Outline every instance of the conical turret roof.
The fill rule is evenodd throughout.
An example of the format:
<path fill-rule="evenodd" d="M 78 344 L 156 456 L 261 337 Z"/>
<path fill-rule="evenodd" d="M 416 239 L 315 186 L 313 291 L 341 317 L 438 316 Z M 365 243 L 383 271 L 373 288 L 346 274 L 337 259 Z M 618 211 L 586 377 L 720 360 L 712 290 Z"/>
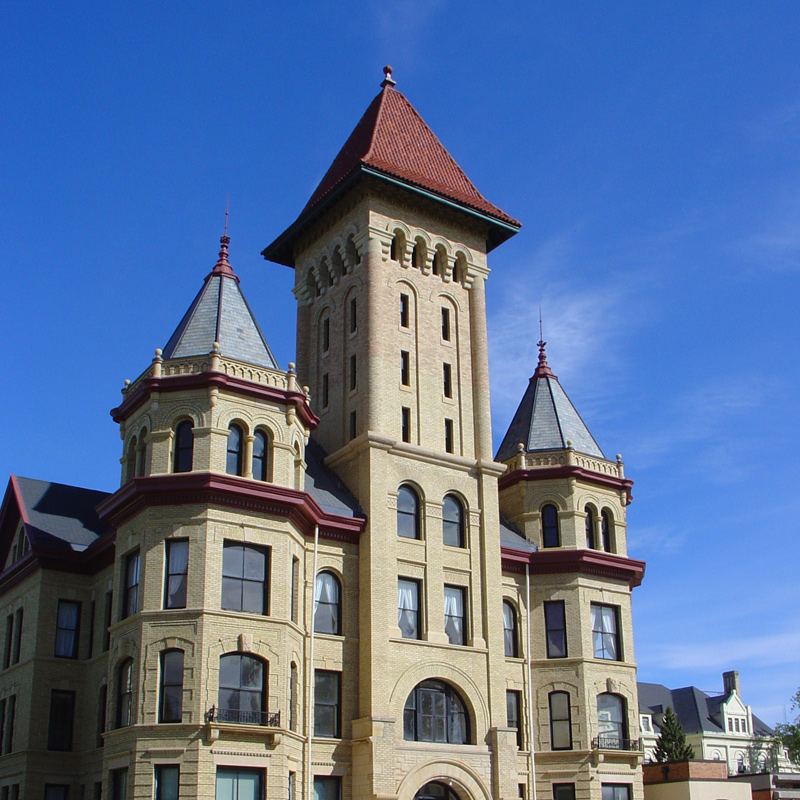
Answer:
<path fill-rule="evenodd" d="M 163 349 L 163 358 L 183 358 L 204 355 L 212 351 L 215 342 L 219 343 L 220 355 L 271 369 L 279 369 L 277 363 L 241 290 L 239 279 L 234 273 L 228 261 L 228 245 L 231 239 L 226 235 L 220 238 L 221 248 L 218 261 L 205 280 L 203 286 L 178 326 Z"/>
<path fill-rule="evenodd" d="M 539 341 L 539 362 L 516 412 L 495 457 L 495 461 L 502 462 L 517 455 L 519 442 L 523 444 L 525 452 L 566 449 L 569 441 L 576 451 L 604 460 L 605 456 L 547 363 L 545 351 L 545 342 Z"/>

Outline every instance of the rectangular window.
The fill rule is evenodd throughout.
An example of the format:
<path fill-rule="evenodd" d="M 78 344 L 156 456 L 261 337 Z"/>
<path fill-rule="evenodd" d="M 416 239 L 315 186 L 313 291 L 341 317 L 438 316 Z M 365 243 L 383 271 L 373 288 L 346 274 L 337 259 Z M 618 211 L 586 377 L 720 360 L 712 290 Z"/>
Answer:
<path fill-rule="evenodd" d="M 443 389 L 444 397 L 448 398 L 452 398 L 452 366 L 448 363 L 443 363 Z"/>
<path fill-rule="evenodd" d="M 729 732 L 733 732 L 733 722 L 732 718 L 729 718 L 728 721 L 728 730 Z"/>
<path fill-rule="evenodd" d="M 338 776 L 314 776 L 314 800 L 341 800 L 341 778 Z"/>
<path fill-rule="evenodd" d="M 78 658 L 79 628 L 81 604 L 73 601 L 59 600 L 58 604 L 55 649 L 55 657 Z"/>
<path fill-rule="evenodd" d="M 575 785 L 571 783 L 566 783 L 562 784 L 553 784 L 553 800 L 575 800 Z"/>
<path fill-rule="evenodd" d="M 356 420 L 356 411 L 351 411 L 349 419 L 349 437 L 351 441 L 356 438 L 357 427 Z"/>
<path fill-rule="evenodd" d="M 296 773 L 292 771 L 288 772 L 288 783 L 287 794 L 288 800 L 295 800 L 295 787 Z"/>
<path fill-rule="evenodd" d="M 411 441 L 411 409 L 408 407 L 402 407 L 401 412 L 401 437 L 403 442 L 410 443 Z"/>
<path fill-rule="evenodd" d="M 112 770 L 110 774 L 111 792 L 111 800 L 127 800 L 127 792 L 128 772 L 127 768 L 118 769 Z"/>
<path fill-rule="evenodd" d="M 13 741 L 15 718 L 16 695 L 11 695 L 6 702 L 6 714 L 5 734 L 2 743 L 2 751 L 4 754 L 11 753 L 13 749 Z"/>
<path fill-rule="evenodd" d="M 444 306 L 441 310 L 441 333 L 443 341 L 450 341 L 451 334 L 450 325 L 450 310 Z"/>
<path fill-rule="evenodd" d="M 356 354 L 350 356 L 350 391 L 354 391 L 357 386 L 357 367 Z"/>
<path fill-rule="evenodd" d="M 323 320 L 322 341 L 322 347 L 323 353 L 327 353 L 329 351 L 330 341 L 330 321 L 328 317 Z"/>
<path fill-rule="evenodd" d="M 13 631 L 14 615 L 10 613 L 7 617 L 6 622 L 3 658 L 3 669 L 10 667 L 13 639 Z"/>
<path fill-rule="evenodd" d="M 74 691 L 67 691 L 51 690 L 51 697 L 47 749 L 58 751 L 71 751 L 72 747 L 75 695 Z"/>
<path fill-rule="evenodd" d="M 293 556 L 292 561 L 291 584 L 290 610 L 291 620 L 296 623 L 299 617 L 299 594 L 298 590 L 299 582 L 299 559 Z"/>
<path fill-rule="evenodd" d="M 322 407 L 326 409 L 329 405 L 329 378 L 328 373 L 324 373 L 322 377 Z"/>
<path fill-rule="evenodd" d="M 591 608 L 591 615 L 593 642 L 594 658 L 610 660 L 622 660 L 619 635 L 619 607 L 592 603 Z"/>
<path fill-rule="evenodd" d="M 164 609 L 176 609 L 185 608 L 187 603 L 188 561 L 189 540 L 170 540 L 166 542 L 165 567 L 166 571 L 165 582 Z"/>
<path fill-rule="evenodd" d="M 267 612 L 268 562 L 267 549 L 252 545 L 245 545 L 239 542 L 225 541 L 223 549 L 222 590 L 221 609 L 264 615 Z"/>
<path fill-rule="evenodd" d="M 6 714 L 7 702 L 5 698 L 0 701 L 0 754 L 4 753 L 3 752 L 3 747 L 5 730 Z"/>
<path fill-rule="evenodd" d="M 521 750 L 523 747 L 523 743 L 521 719 L 521 692 L 514 690 L 507 690 L 506 694 L 507 698 L 507 721 L 508 727 L 516 729 L 516 737 L 517 747 Z"/>
<path fill-rule="evenodd" d="M 17 664 L 20 660 L 22 638 L 23 618 L 23 609 L 19 608 L 15 613 L 15 622 L 14 643 L 11 661 L 12 665 Z"/>
<path fill-rule="evenodd" d="M 740 732 L 740 723 L 738 718 L 736 718 L 734 722 L 735 722 L 735 730 L 736 732 Z"/>
<path fill-rule="evenodd" d="M 406 294 L 400 294 L 400 326 L 404 328 L 409 328 L 409 296 Z"/>
<path fill-rule="evenodd" d="M 44 800 L 69 800 L 69 785 L 53 784 L 45 784 L 44 791 Z"/>
<path fill-rule="evenodd" d="M 159 714 L 159 723 L 180 723 L 182 718 L 183 683 L 184 675 L 184 651 L 177 649 L 169 649 L 161 653 L 160 695 Z"/>
<path fill-rule="evenodd" d="M 180 769 L 178 765 L 157 765 L 155 768 L 155 800 L 179 800 Z"/>
<path fill-rule="evenodd" d="M 314 707 L 314 736 L 338 739 L 341 735 L 341 672 L 315 670 Z"/>
<path fill-rule="evenodd" d="M 105 602 L 104 619 L 103 642 L 102 651 L 104 652 L 108 651 L 110 644 L 110 628 L 112 621 L 113 598 L 113 594 L 110 590 L 106 595 Z"/>
<path fill-rule="evenodd" d="M 602 800 L 631 800 L 631 788 L 629 784 L 602 784 Z"/>
<path fill-rule="evenodd" d="M 93 648 L 94 628 L 96 604 L 94 600 L 92 600 L 90 605 L 89 624 L 89 628 L 87 652 L 87 659 L 91 659 L 93 654 Z"/>
<path fill-rule="evenodd" d="M 450 644 L 462 645 L 466 644 L 465 615 L 465 588 L 445 585 L 444 590 L 444 604 L 445 628 Z"/>
<path fill-rule="evenodd" d="M 552 750 L 572 750 L 570 698 L 568 692 L 557 691 L 550 693 L 549 698 L 551 745 Z"/>
<path fill-rule="evenodd" d="M 546 637 L 547 658 L 567 658 L 567 645 L 564 601 L 549 601 L 544 603 L 544 609 Z"/>
<path fill-rule="evenodd" d="M 405 386 L 410 386 L 410 355 L 408 351 L 401 351 L 401 384 Z"/>
<path fill-rule="evenodd" d="M 137 613 L 138 609 L 138 599 L 140 555 L 138 551 L 131 554 L 126 558 L 125 565 L 124 588 L 121 620 L 127 618 Z"/>
<path fill-rule="evenodd" d="M 454 440 L 453 419 L 445 419 L 445 451 L 452 454 L 454 451 Z"/>
<path fill-rule="evenodd" d="M 351 333 L 356 332 L 357 328 L 357 308 L 356 299 L 352 298 L 350 301 L 349 312 L 349 329 Z"/>
<path fill-rule="evenodd" d="M 94 800 L 102 800 L 102 781 L 98 781 L 94 783 Z"/>
<path fill-rule="evenodd" d="M 418 581 L 412 579 L 400 578 L 398 582 L 398 624 L 403 638 L 414 639 L 420 639 L 419 609 L 420 585 Z"/>

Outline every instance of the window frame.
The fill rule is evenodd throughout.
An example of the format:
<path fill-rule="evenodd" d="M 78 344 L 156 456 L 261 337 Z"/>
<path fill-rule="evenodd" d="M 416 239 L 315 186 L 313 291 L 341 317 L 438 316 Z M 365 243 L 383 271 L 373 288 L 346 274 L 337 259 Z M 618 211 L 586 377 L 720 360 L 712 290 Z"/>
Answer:
<path fill-rule="evenodd" d="M 220 608 L 223 610 L 246 614 L 269 616 L 269 590 L 271 577 L 270 562 L 270 547 L 253 544 L 239 540 L 229 540 L 223 540 L 223 554 Z M 261 611 L 256 611 L 244 608 L 246 596 L 245 591 L 247 583 L 255 585 L 261 583 Z M 226 574 L 225 557 L 226 550 L 231 551 L 235 549 L 242 549 L 242 570 L 241 575 Z M 247 555 L 249 551 L 258 554 L 263 558 L 263 577 L 260 581 L 256 579 L 246 577 L 247 569 Z M 239 607 L 225 605 L 226 586 L 230 587 L 233 580 L 239 583 Z"/>
<path fill-rule="evenodd" d="M 543 602 L 543 610 L 545 621 L 545 632 L 546 654 L 548 659 L 568 658 L 569 649 L 568 645 L 565 606 L 565 601 L 561 600 L 552 600 Z M 555 609 L 559 608 L 561 627 L 551 626 L 548 616 L 548 609 Z M 556 634 L 563 631 L 563 654 L 559 654 L 557 650 L 557 643 L 551 639 L 551 634 Z"/>
<path fill-rule="evenodd" d="M 443 362 L 443 395 L 445 398 L 452 399 L 453 395 L 452 368 L 451 364 L 447 362 Z"/>
<path fill-rule="evenodd" d="M 229 432 L 226 442 L 226 475 L 242 476 L 243 472 L 244 456 L 244 443 L 245 433 L 243 428 L 238 422 L 231 422 L 228 428 Z"/>
<path fill-rule="evenodd" d="M 155 800 L 179 800 L 180 794 L 180 764 L 156 764 L 154 767 Z M 165 793 L 163 789 L 163 780 L 162 773 L 168 770 L 175 770 L 177 779 L 176 786 L 177 791 L 174 795 Z"/>
<path fill-rule="evenodd" d="M 342 796 L 342 781 L 341 776 L 335 775 L 315 775 L 313 778 L 313 800 L 341 800 Z M 326 790 L 318 790 L 317 785 L 319 781 L 320 786 L 325 785 L 333 788 L 330 793 Z"/>
<path fill-rule="evenodd" d="M 408 484 L 402 484 L 398 487 L 397 508 L 397 535 L 402 538 L 413 540 L 421 540 L 422 536 L 421 513 L 421 497 L 413 487 Z M 408 511 L 401 509 L 401 497 L 410 496 L 413 500 L 414 506 L 413 511 Z M 401 532 L 405 526 L 402 522 L 405 522 L 408 518 L 412 518 L 414 536 L 409 536 Z"/>
<path fill-rule="evenodd" d="M 468 642 L 467 617 L 467 587 L 463 586 L 448 584 L 444 584 L 445 609 L 444 620 L 444 628 L 445 632 L 448 636 L 449 644 L 459 646 L 466 646 Z M 446 613 L 448 591 L 451 591 L 453 597 L 459 597 L 461 605 L 462 613 L 460 618 L 456 615 Z M 448 629 L 448 622 L 451 620 L 460 620 L 461 624 L 461 630 L 460 641 L 454 641 Z"/>
<path fill-rule="evenodd" d="M 504 649 L 504 654 L 506 658 L 519 658 L 519 637 L 518 614 L 515 606 L 509 599 L 503 599 L 502 603 L 503 611 Z M 511 629 L 507 626 L 506 609 L 510 609 L 512 624 Z"/>
<path fill-rule="evenodd" d="M 601 800 L 632 800 L 631 784 L 603 783 L 601 786 Z M 606 792 L 606 788 L 613 790 L 610 792 Z M 624 789 L 624 793 L 617 790 Z"/>
<path fill-rule="evenodd" d="M 448 493 L 443 497 L 442 516 L 442 533 L 443 545 L 462 549 L 466 547 L 466 514 L 464 504 L 458 496 L 452 493 Z M 458 513 L 448 518 L 448 500 Z"/>
<path fill-rule="evenodd" d="M 596 703 L 598 742 L 598 749 L 624 749 L 622 745 L 629 738 L 628 721 L 628 711 L 626 699 L 621 695 L 611 692 L 600 692 L 596 697 Z M 600 715 L 601 711 L 600 706 L 601 698 L 611 698 L 616 702 L 615 709 L 619 709 L 620 720 L 613 719 L 601 720 Z M 616 740 L 618 745 L 603 746 L 603 739 Z M 604 725 L 607 729 L 605 733 L 600 729 Z M 614 728 L 610 733 L 608 727 Z M 612 710 L 610 708 L 602 711 Z"/>
<path fill-rule="evenodd" d="M 405 443 L 411 443 L 411 411 L 410 407 L 404 406 L 401 409 L 401 441 Z"/>
<path fill-rule="evenodd" d="M 418 683 L 410 693 L 404 705 L 403 720 L 403 737 L 405 741 L 417 741 L 454 744 L 468 744 L 472 743 L 471 732 L 472 725 L 468 707 L 455 687 L 444 681 L 436 679 L 430 679 Z M 425 704 L 422 700 L 422 692 L 429 692 L 443 697 L 444 712 L 437 714 L 436 704 L 433 700 L 434 713 L 427 715 L 423 714 L 422 708 Z M 423 717 L 428 716 L 432 718 L 431 730 L 435 730 L 435 723 L 438 718 L 443 723 L 444 739 L 430 738 L 420 738 L 420 734 L 425 728 Z M 463 719 L 464 741 L 452 741 L 455 729 L 451 726 L 456 715 Z M 454 701 L 460 706 L 460 710 L 453 708 Z"/>
<path fill-rule="evenodd" d="M 401 385 L 408 387 L 410 386 L 410 352 L 405 350 L 400 350 L 401 362 Z"/>
<path fill-rule="evenodd" d="M 47 743 L 47 750 L 55 752 L 71 752 L 73 748 L 75 709 L 76 692 L 72 690 L 65 690 L 51 689 Z M 64 703 L 59 706 L 56 702 L 57 697 Z"/>
<path fill-rule="evenodd" d="M 188 592 L 189 544 L 189 538 L 165 539 L 165 568 L 164 589 L 163 608 L 168 610 L 171 609 L 183 609 L 187 608 Z M 181 572 L 172 572 L 172 559 L 173 549 L 184 544 L 186 548 L 185 571 Z M 182 591 L 183 598 L 182 602 L 178 601 L 172 601 L 170 598 L 174 595 L 170 591 L 170 578 L 184 576 Z"/>
<path fill-rule="evenodd" d="M 158 719 L 159 724 L 173 724 L 182 723 L 184 674 L 185 666 L 185 652 L 179 648 L 168 648 L 160 652 L 159 663 L 160 668 L 159 679 Z M 168 667 L 167 660 L 175 654 L 180 654 L 180 682 L 167 682 L 168 672 L 173 669 L 177 671 L 178 666 Z M 169 708 L 168 698 L 174 693 L 178 708 Z"/>
<path fill-rule="evenodd" d="M 444 421 L 445 427 L 445 433 L 444 438 L 445 452 L 450 453 L 454 453 L 455 442 L 454 431 L 454 420 L 446 417 Z"/>
<path fill-rule="evenodd" d="M 620 607 L 615 605 L 592 602 L 590 606 L 592 638 L 592 645 L 593 657 L 597 659 L 624 662 L 621 633 Z M 605 611 L 611 611 L 614 624 L 614 631 L 609 631 L 604 630 L 607 617 Z M 607 646 L 610 636 L 617 655 L 606 655 L 610 650 Z M 601 624 L 600 628 L 596 630 L 595 609 L 601 612 L 599 617 Z"/>
<path fill-rule="evenodd" d="M 123 593 L 123 599 L 120 619 L 123 620 L 133 616 L 139 611 L 139 588 L 141 576 L 140 572 L 141 566 L 140 552 L 138 549 L 126 555 L 124 564 L 123 581 L 124 588 Z"/>
<path fill-rule="evenodd" d="M 612 536 L 611 532 L 613 528 L 613 519 L 610 511 L 605 507 L 601 512 L 601 538 L 604 552 L 613 553 L 613 548 Z"/>
<path fill-rule="evenodd" d="M 571 714 L 571 699 L 569 691 L 558 690 L 548 693 L 548 705 L 550 736 L 550 748 L 554 751 L 565 751 L 572 750 L 574 746 L 573 744 Z M 566 717 L 556 717 L 554 710 L 554 700 L 562 697 L 566 698 Z M 565 729 L 569 743 L 567 746 L 555 746 L 557 726 L 558 730 Z"/>
<path fill-rule="evenodd" d="M 314 609 L 312 623 L 314 632 L 330 635 L 338 636 L 342 636 L 342 597 L 343 593 L 341 580 L 334 572 L 329 569 L 323 569 L 317 572 L 314 585 Z M 333 584 L 336 588 L 336 597 L 334 602 L 321 600 L 318 594 L 318 582 L 323 575 L 329 576 L 333 580 Z M 320 627 L 318 627 L 317 616 L 320 607 L 330 608 L 333 622 L 333 630 L 324 630 Z M 322 621 L 322 616 L 320 616 L 320 624 Z"/>
<path fill-rule="evenodd" d="M 118 729 L 130 726 L 133 722 L 134 717 L 133 712 L 133 699 L 134 691 L 133 686 L 134 660 L 130 657 L 123 660 L 120 664 L 117 670 L 116 715 L 116 723 L 115 728 Z M 125 673 L 127 673 L 127 679 L 124 680 Z"/>
<path fill-rule="evenodd" d="M 217 717 L 222 722 L 230 722 L 237 724 L 263 725 L 266 721 L 267 696 L 268 688 L 268 662 L 248 652 L 232 651 L 221 655 L 219 661 Z M 261 683 L 260 688 L 254 689 L 242 684 L 243 665 L 244 659 L 248 659 L 259 664 L 261 671 Z M 239 682 L 237 686 L 222 684 L 223 659 L 239 658 Z M 242 691 L 247 696 L 258 695 L 259 712 L 251 709 L 241 709 L 241 695 Z M 227 703 L 223 704 L 222 691 L 236 692 L 238 708 L 230 708 Z M 246 715 L 253 714 L 258 715 L 258 722 L 247 721 Z M 238 714 L 238 719 L 229 718 Z"/>
<path fill-rule="evenodd" d="M 357 321 L 357 302 L 355 297 L 351 297 L 349 303 L 349 334 L 355 334 L 358 328 Z"/>
<path fill-rule="evenodd" d="M 560 525 L 558 513 L 558 507 L 553 503 L 544 503 L 540 510 L 542 543 L 542 547 L 547 549 L 561 547 Z M 550 514 L 550 509 L 552 509 L 553 519 L 551 520 L 546 519 Z M 555 540 L 551 537 L 555 534 Z"/>
<path fill-rule="evenodd" d="M 80 634 L 80 628 L 82 605 L 80 601 L 59 599 L 57 604 L 56 633 L 54 647 L 54 657 L 73 659 L 77 659 L 79 654 Z M 62 609 L 66 610 L 68 608 L 72 608 L 75 612 L 75 625 L 73 629 L 62 625 Z M 71 648 L 64 648 L 63 640 L 59 636 L 60 633 L 71 634 Z"/>
<path fill-rule="evenodd" d="M 594 509 L 590 506 L 586 506 L 584 510 L 586 515 L 585 520 L 586 546 L 587 549 L 596 549 L 596 529 Z"/>
<path fill-rule="evenodd" d="M 22 638 L 22 634 L 24 611 L 23 607 L 19 607 L 14 614 L 14 643 L 12 653 L 11 664 L 14 665 L 20 662 Z"/>
<path fill-rule="evenodd" d="M 442 341 L 451 341 L 451 320 L 450 309 L 445 306 L 441 306 L 441 337 Z"/>
<path fill-rule="evenodd" d="M 398 626 L 401 632 L 401 639 L 420 640 L 422 636 L 421 594 L 422 595 L 421 581 L 417 579 L 400 576 L 398 578 Z M 400 603 L 401 599 L 401 588 L 410 588 L 413 596 L 416 601 L 416 608 L 409 608 L 401 607 Z M 415 635 L 407 635 L 404 627 L 400 624 L 403 613 L 410 616 L 413 614 L 415 631 Z M 406 586 L 401 587 L 401 583 Z"/>
<path fill-rule="evenodd" d="M 191 472 L 193 468 L 194 425 L 192 420 L 185 420 L 179 422 L 175 428 L 173 444 L 173 457 L 172 461 L 173 473 L 182 473 Z M 188 436 L 184 431 L 189 431 Z"/>
<path fill-rule="evenodd" d="M 314 669 L 314 713 L 313 736 L 318 738 L 337 739 L 342 738 L 342 675 L 341 671 Z M 333 702 L 320 702 L 320 678 L 332 681 L 335 698 Z M 333 728 L 326 732 L 321 732 L 322 724 L 318 719 L 326 709 L 333 709 Z"/>
<path fill-rule="evenodd" d="M 351 354 L 349 361 L 349 391 L 353 392 L 357 390 L 357 359 L 356 354 Z"/>
<path fill-rule="evenodd" d="M 400 295 L 400 327 L 407 329 L 410 327 L 409 321 L 410 319 L 410 298 L 408 294 L 402 293 Z"/>
<path fill-rule="evenodd" d="M 521 691 L 517 690 L 506 690 L 507 710 L 507 723 L 508 727 L 516 729 L 516 740 L 518 749 L 523 751 L 524 738 L 523 740 L 522 707 Z M 515 719 L 512 719 L 511 711 L 515 711 Z"/>
<path fill-rule="evenodd" d="M 575 800 L 575 783 L 552 783 L 553 800 Z"/>

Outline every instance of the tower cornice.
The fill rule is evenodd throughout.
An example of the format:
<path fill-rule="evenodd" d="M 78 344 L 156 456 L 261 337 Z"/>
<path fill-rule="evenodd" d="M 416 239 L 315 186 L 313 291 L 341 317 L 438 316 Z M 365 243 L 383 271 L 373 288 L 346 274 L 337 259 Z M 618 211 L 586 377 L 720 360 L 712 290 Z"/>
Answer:
<path fill-rule="evenodd" d="M 625 492 L 625 505 L 629 505 L 632 501 L 632 492 L 633 480 L 595 472 L 576 465 L 558 465 L 550 467 L 539 467 L 532 469 L 515 469 L 502 476 L 499 481 L 499 487 L 501 491 L 523 481 L 542 481 L 569 478 L 575 478 L 599 486 Z"/>

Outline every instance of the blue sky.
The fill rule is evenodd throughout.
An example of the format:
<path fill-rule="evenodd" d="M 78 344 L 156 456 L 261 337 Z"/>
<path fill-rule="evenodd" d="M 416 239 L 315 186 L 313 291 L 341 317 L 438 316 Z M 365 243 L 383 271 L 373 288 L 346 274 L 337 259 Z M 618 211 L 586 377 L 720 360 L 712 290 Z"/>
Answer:
<path fill-rule="evenodd" d="M 294 219 L 379 86 L 383 63 L 393 63 L 397 83 L 486 197 L 523 222 L 522 232 L 490 255 L 488 295 L 495 446 L 499 443 L 535 365 L 538 307 L 542 304 L 549 362 L 608 457 L 620 452 L 635 483 L 629 518 L 629 554 L 647 560 L 646 582 L 633 594 L 639 680 L 720 691 L 722 670 L 739 669 L 744 697 L 769 724 L 778 721 L 800 681 L 800 496 L 798 492 L 798 315 L 800 260 L 800 3 L 469 3 L 399 0 L 391 3 L 13 3 L 4 14 L 0 216 L 5 284 L 0 300 L 5 371 L 0 382 L 0 477 L 13 473 L 113 491 L 119 481 L 120 440 L 107 411 L 118 403 L 124 378 L 134 379 L 168 338 L 215 260 L 226 200 L 230 196 L 231 261 L 282 367 L 294 357 L 294 313 L 291 270 L 264 262 L 259 251 Z"/>

